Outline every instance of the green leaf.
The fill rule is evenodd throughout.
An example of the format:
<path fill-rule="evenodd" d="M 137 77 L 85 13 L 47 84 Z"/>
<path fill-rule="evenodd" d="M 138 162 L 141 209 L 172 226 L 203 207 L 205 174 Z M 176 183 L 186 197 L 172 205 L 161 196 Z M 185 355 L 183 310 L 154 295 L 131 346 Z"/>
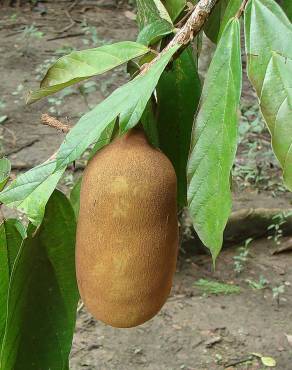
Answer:
<path fill-rule="evenodd" d="M 103 46 L 97 48 L 80 51 L 75 51 L 61 58 L 50 67 L 41 83 L 41 88 L 34 92 L 30 93 L 27 102 L 32 103 L 44 97 L 52 94 L 71 85 L 96 75 L 101 74 L 125 63 L 132 59 L 144 55 L 150 50 L 143 45 L 134 42 L 127 41 Z"/>
<path fill-rule="evenodd" d="M 140 30 L 137 40 L 139 42 L 146 45 L 151 45 L 157 42 L 164 36 L 169 34 L 173 32 L 174 27 L 167 11 L 164 6 L 160 0 L 137 0 L 138 15 L 137 19 Z"/>
<path fill-rule="evenodd" d="M 181 13 L 185 7 L 186 5 L 186 0 L 164 0 L 163 3 L 173 21 L 175 21 L 177 18 Z"/>
<path fill-rule="evenodd" d="M 95 108 L 82 117 L 76 125 L 69 132 L 59 150 L 57 157 L 57 171 L 76 159 L 85 151 L 87 147 L 95 141 L 99 140 L 101 134 L 109 124 L 118 117 L 121 131 L 123 133 L 136 125 L 139 121 L 163 71 L 173 55 L 178 49 L 180 45 L 176 45 L 169 50 L 155 63 L 146 71 L 131 81 L 116 90 L 106 99 Z"/>
<path fill-rule="evenodd" d="M 74 211 L 76 219 L 78 219 L 80 204 L 80 193 L 81 187 L 82 177 L 79 177 L 75 184 L 70 193 L 70 201 Z"/>
<path fill-rule="evenodd" d="M 283 169 L 285 182 L 287 187 L 292 191 L 292 46 L 291 42 L 292 38 L 292 25 L 280 7 L 274 1 L 268 0 L 253 0 L 247 5 L 245 20 L 246 46 L 248 61 L 248 75 L 258 95 L 262 112 L 272 137 L 272 143 L 273 149 Z"/>
<path fill-rule="evenodd" d="M 0 349 L 4 333 L 6 319 L 7 309 L 7 302 L 9 283 L 10 278 L 13 265 L 20 247 L 23 240 L 26 236 L 24 227 L 19 220 L 12 219 L 6 220 L 0 225 Z"/>
<path fill-rule="evenodd" d="M 159 146 L 159 137 L 157 125 L 157 121 L 155 112 L 157 107 L 156 106 L 154 97 L 152 97 L 147 104 L 147 105 L 141 118 L 141 122 L 143 126 L 145 132 L 149 141 L 154 147 L 158 148 Z"/>
<path fill-rule="evenodd" d="M 290 0 L 282 0 L 282 7 L 290 21 L 292 21 L 292 1 Z"/>
<path fill-rule="evenodd" d="M 267 367 L 274 367 L 278 364 L 276 364 L 276 360 L 274 358 L 270 357 L 262 356 L 262 354 L 258 353 L 252 353 L 252 355 L 260 359 L 263 365 Z"/>
<path fill-rule="evenodd" d="M 201 92 L 201 85 L 191 47 L 188 47 L 172 65 L 171 69 L 165 71 L 162 75 L 157 87 L 158 115 L 159 146 L 172 162 L 176 171 L 178 182 L 178 203 L 180 207 L 186 206 L 187 192 L 187 186 L 186 169 L 189 152 L 193 122 L 199 101 Z"/>
<path fill-rule="evenodd" d="M 137 18 L 139 29 L 141 30 L 146 26 L 158 20 L 164 20 L 168 22 L 170 24 L 172 24 L 172 21 L 166 9 L 160 0 L 137 0 L 136 2 L 138 11 L 138 15 Z"/>
<path fill-rule="evenodd" d="M 56 160 L 50 160 L 32 169 L 25 173 L 20 175 L 5 189 L 0 194 L 0 201 L 9 207 L 14 207 L 25 213 L 34 225 L 39 225 L 42 221 L 47 201 L 54 190 L 65 169 L 64 167 L 55 172 Z"/>
<path fill-rule="evenodd" d="M 216 4 L 211 13 L 204 27 L 204 31 L 205 33 L 212 42 L 217 43 L 222 19 L 223 19 L 225 11 L 227 7 L 228 3 L 233 1 L 235 0 L 221 0 Z"/>
<path fill-rule="evenodd" d="M 216 41 L 218 42 L 219 38 L 220 39 L 225 28 L 230 19 L 235 16 L 239 9 L 242 3 L 242 0 L 229 0 L 220 23 L 220 27 L 217 39 Z"/>
<path fill-rule="evenodd" d="M 260 97 L 263 82 L 265 77 L 266 70 L 272 56 L 273 52 L 275 52 L 292 60 L 291 33 L 292 27 L 291 23 L 281 8 L 272 0 L 251 0 L 248 4 L 245 11 L 245 27 L 246 49 L 248 60 L 248 71 L 249 77 Z M 275 29 L 277 33 L 277 37 L 275 37 Z"/>
<path fill-rule="evenodd" d="M 139 34 L 137 40 L 140 43 L 148 46 L 157 43 L 160 39 L 174 31 L 174 29 L 173 25 L 166 21 L 162 19 L 163 20 L 157 20 L 145 26 Z"/>
<path fill-rule="evenodd" d="M 271 357 L 267 357 L 263 356 L 264 357 L 261 357 L 262 364 L 267 367 L 276 367 L 276 363 L 275 359 Z"/>
<path fill-rule="evenodd" d="M 10 161 L 6 158 L 1 158 L 0 161 L 0 191 L 2 191 L 2 190 L 6 184 L 9 178 L 10 173 L 11 169 L 11 165 Z"/>
<path fill-rule="evenodd" d="M 215 43 L 218 43 L 227 24 L 231 18 L 235 16 L 240 7 L 242 3 L 242 0 L 221 0 L 214 8 L 212 12 L 205 25 L 204 30 L 209 39 Z"/>
<path fill-rule="evenodd" d="M 42 225 L 23 242 L 13 268 L 9 289 L 7 319 L 1 354 L 0 365 L 1 370 L 45 369 L 58 370 L 68 369 L 68 357 L 70 352 L 75 323 L 78 294 L 75 273 L 74 255 L 76 223 L 73 210 L 67 198 L 61 193 L 56 191 L 49 200 Z"/>
<path fill-rule="evenodd" d="M 192 137 L 190 156 L 188 164 L 188 202 L 195 229 L 203 243 L 210 249 L 214 261 L 222 247 L 223 234 L 231 209 L 230 173 L 235 156 L 237 143 L 237 112 L 241 91 L 241 61 L 240 38 L 240 28 L 238 19 L 233 19 L 227 25 L 218 45 L 206 77 L 199 109 L 194 126 Z"/>
<path fill-rule="evenodd" d="M 260 101 L 261 110 L 269 128 L 272 138 L 272 143 L 273 149 L 283 169 L 283 174 L 286 185 L 292 192 L 292 59 L 289 59 L 277 54 L 273 54 L 266 72 L 265 78 L 263 83 Z"/>

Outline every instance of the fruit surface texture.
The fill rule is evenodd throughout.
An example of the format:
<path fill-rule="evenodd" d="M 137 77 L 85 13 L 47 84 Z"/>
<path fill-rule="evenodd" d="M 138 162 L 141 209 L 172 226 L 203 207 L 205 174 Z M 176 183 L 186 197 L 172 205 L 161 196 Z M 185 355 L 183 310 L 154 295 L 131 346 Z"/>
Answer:
<path fill-rule="evenodd" d="M 176 176 L 172 165 L 166 156 L 149 144 L 142 129 L 132 129 L 128 133 L 114 141 L 96 154 L 89 163 L 83 175 L 80 198 L 80 209 L 77 232 L 76 260 L 77 278 L 80 294 L 86 306 L 95 318 L 114 327 L 127 328 L 139 325 L 150 319 L 158 313 L 169 295 L 176 266 L 178 243 L 178 228 L 176 198 L 177 186 Z"/>

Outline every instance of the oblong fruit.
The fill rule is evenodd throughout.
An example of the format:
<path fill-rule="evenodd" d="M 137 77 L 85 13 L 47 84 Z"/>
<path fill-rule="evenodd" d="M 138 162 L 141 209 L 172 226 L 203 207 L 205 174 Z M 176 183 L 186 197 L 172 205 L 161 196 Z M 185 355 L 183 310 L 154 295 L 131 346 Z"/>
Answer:
<path fill-rule="evenodd" d="M 176 199 L 176 176 L 172 165 L 166 156 L 149 144 L 143 131 L 139 129 L 134 129 L 122 137 L 116 140 L 96 154 L 85 169 L 82 182 L 80 200 L 80 209 L 77 232 L 76 265 L 79 290 L 85 305 L 95 318 L 115 327 L 132 327 L 143 323 L 153 317 L 161 308 L 169 295 L 176 266 L 178 243 L 178 229 Z"/>

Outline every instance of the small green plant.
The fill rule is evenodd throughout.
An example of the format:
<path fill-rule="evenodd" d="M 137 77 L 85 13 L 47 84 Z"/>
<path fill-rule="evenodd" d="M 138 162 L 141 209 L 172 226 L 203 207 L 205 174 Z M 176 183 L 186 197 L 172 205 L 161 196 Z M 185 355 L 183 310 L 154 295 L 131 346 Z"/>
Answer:
<path fill-rule="evenodd" d="M 285 285 L 282 284 L 273 288 L 272 289 L 273 299 L 276 301 L 278 308 L 280 304 L 280 300 L 281 296 L 285 293 Z"/>
<path fill-rule="evenodd" d="M 10 18 L 11 21 L 16 21 L 18 17 L 18 15 L 19 14 L 15 13 L 11 15 Z"/>
<path fill-rule="evenodd" d="M 283 235 L 283 231 L 282 226 L 286 223 L 287 217 L 291 215 L 291 213 L 290 212 L 286 213 L 283 212 L 276 215 L 273 217 L 274 222 L 270 225 L 268 226 L 267 230 L 271 232 L 272 234 L 268 236 L 269 241 L 270 240 L 272 240 L 278 245 L 282 244 L 281 243 L 281 239 Z"/>
<path fill-rule="evenodd" d="M 26 26 L 25 27 L 22 34 L 22 38 L 29 39 L 32 37 L 35 38 L 42 38 L 44 35 L 44 33 L 38 30 L 38 29 L 33 23 L 32 25 Z"/>
<path fill-rule="evenodd" d="M 243 246 L 238 249 L 239 253 L 239 254 L 233 257 L 234 261 L 234 271 L 238 274 L 240 274 L 244 269 L 244 267 L 248 259 L 249 254 L 249 250 L 250 244 L 253 240 L 254 239 L 250 238 L 246 240 L 244 246 Z"/>
<path fill-rule="evenodd" d="M 37 66 L 35 70 L 36 76 L 36 80 L 39 81 L 43 78 L 43 76 L 48 69 L 50 65 L 56 61 L 56 57 L 51 57 L 51 58 L 44 60 L 44 62 Z"/>
<path fill-rule="evenodd" d="M 60 108 L 62 107 L 64 97 L 66 97 L 77 93 L 77 90 L 71 87 L 68 87 L 62 91 L 57 95 L 54 97 L 48 97 L 48 99 L 47 100 L 50 106 L 48 110 L 49 110 L 50 113 L 58 115 L 62 115 L 61 114 Z"/>
<path fill-rule="evenodd" d="M 233 175 L 240 188 L 252 187 L 277 191 L 283 191 L 283 188 L 279 185 L 278 176 L 275 180 L 271 171 L 272 167 L 277 170 L 279 167 L 277 161 L 275 161 L 269 142 L 270 136 L 263 119 L 262 119 L 258 103 L 251 105 L 243 102 L 241 106 L 241 121 L 239 127 L 239 151 L 240 155 L 233 168 Z"/>
<path fill-rule="evenodd" d="M 73 46 L 69 45 L 64 45 L 61 47 L 56 49 L 54 53 L 58 56 L 62 56 L 70 53 L 74 51 L 76 49 Z"/>
<path fill-rule="evenodd" d="M 251 288 L 255 290 L 261 290 L 267 288 L 268 284 L 268 281 L 264 276 L 260 275 L 259 280 L 259 281 L 252 280 L 250 279 L 246 279 L 246 281 Z"/>
<path fill-rule="evenodd" d="M 30 47 L 31 41 L 33 38 L 37 39 L 41 39 L 44 35 L 44 33 L 40 31 L 39 30 L 33 23 L 32 25 L 26 26 L 25 27 L 22 33 L 20 38 L 23 44 L 23 48 L 24 52 L 22 53 L 27 54 L 28 52 Z"/>
<path fill-rule="evenodd" d="M 85 33 L 86 36 L 89 36 L 89 38 L 85 38 L 82 40 L 85 46 L 86 45 L 99 46 L 105 44 L 104 40 L 100 39 L 98 36 L 96 27 L 90 25 L 89 26 L 85 20 L 81 25 L 82 28 Z"/>
<path fill-rule="evenodd" d="M 233 284 L 222 283 L 217 281 L 210 280 L 204 279 L 199 279 L 195 284 L 199 289 L 203 291 L 204 294 L 208 295 L 212 294 L 217 295 L 224 294 L 222 295 L 236 294 L 240 293 L 240 287 Z"/>

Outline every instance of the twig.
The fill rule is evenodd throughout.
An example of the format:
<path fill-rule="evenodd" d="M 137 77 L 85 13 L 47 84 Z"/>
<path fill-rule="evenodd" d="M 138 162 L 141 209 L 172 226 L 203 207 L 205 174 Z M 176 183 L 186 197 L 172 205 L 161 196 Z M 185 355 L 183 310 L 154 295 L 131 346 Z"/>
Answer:
<path fill-rule="evenodd" d="M 27 23 L 21 22 L 20 21 L 16 23 L 1 23 L 0 26 L 0 31 L 2 31 L 4 29 L 8 29 L 17 27 L 22 26 L 27 26 Z"/>
<path fill-rule="evenodd" d="M 13 146 L 15 146 L 17 141 L 16 135 L 15 135 L 14 131 L 13 131 L 5 126 L 2 126 L 2 129 L 6 130 L 11 136 L 12 138 L 12 142 L 11 142 Z"/>
<path fill-rule="evenodd" d="M 76 0 L 70 5 L 68 10 L 69 10 L 70 13 L 74 7 L 79 3 L 79 0 Z"/>
<path fill-rule="evenodd" d="M 18 147 L 5 152 L 6 155 L 9 155 L 17 153 L 23 149 L 24 149 L 33 145 L 37 142 L 39 142 L 39 139 L 34 139 Z"/>
<path fill-rule="evenodd" d="M 65 13 L 68 18 L 70 22 L 69 25 L 65 26 L 63 29 L 56 31 L 56 33 L 61 34 L 67 31 L 72 28 L 75 24 L 75 22 L 71 16 L 68 10 L 66 10 Z"/>
<path fill-rule="evenodd" d="M 13 164 L 12 162 L 11 169 L 13 170 L 20 171 L 30 169 L 36 165 L 35 163 L 19 162 L 14 162 Z"/>
<path fill-rule="evenodd" d="M 63 123 L 55 118 L 50 116 L 47 114 L 42 114 L 41 119 L 41 123 L 48 126 L 52 127 L 64 133 L 68 133 L 70 131 L 71 127 L 68 125 Z"/>
<path fill-rule="evenodd" d="M 84 304 L 81 300 L 77 308 L 77 313 L 81 313 L 79 312 L 84 308 Z"/>
<path fill-rule="evenodd" d="M 235 16 L 235 17 L 239 19 L 244 12 L 246 6 L 248 1 L 250 0 L 243 0 L 243 1 L 238 11 Z"/>
<path fill-rule="evenodd" d="M 84 36 L 85 34 L 84 32 L 81 32 L 77 33 L 65 35 L 62 35 L 51 38 L 46 39 L 46 41 L 52 41 L 66 38 L 70 38 L 75 37 Z"/>
<path fill-rule="evenodd" d="M 233 367 L 240 364 L 244 363 L 248 361 L 250 361 L 255 357 L 253 356 L 249 356 L 236 360 L 232 361 L 228 363 L 224 366 L 226 368 Z"/>
<path fill-rule="evenodd" d="M 196 6 L 192 12 L 189 18 L 183 27 L 177 32 L 175 36 L 165 48 L 160 52 L 158 56 L 149 63 L 144 65 L 144 68 L 142 68 L 140 74 L 146 73 L 151 66 L 156 63 L 158 59 L 174 46 L 178 44 L 182 46 L 182 47 L 190 43 L 193 39 L 200 31 L 204 25 L 209 15 L 216 4 L 220 0 L 201 0 Z"/>

